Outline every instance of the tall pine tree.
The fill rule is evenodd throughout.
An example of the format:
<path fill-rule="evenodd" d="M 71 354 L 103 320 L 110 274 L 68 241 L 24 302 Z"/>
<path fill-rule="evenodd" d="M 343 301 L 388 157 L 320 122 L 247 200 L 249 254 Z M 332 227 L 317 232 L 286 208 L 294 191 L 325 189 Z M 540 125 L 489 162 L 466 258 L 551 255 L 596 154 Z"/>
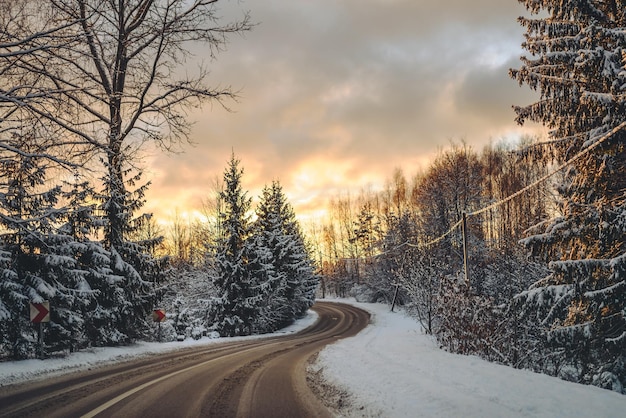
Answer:
<path fill-rule="evenodd" d="M 539 122 L 550 128 L 553 139 L 548 145 L 560 161 L 566 161 L 584 150 L 588 151 L 568 165 L 564 181 L 558 188 L 562 201 L 561 215 L 536 227 L 536 234 L 525 240 L 527 245 L 547 259 L 552 273 L 518 297 L 528 311 L 537 316 L 547 331 L 553 349 L 562 351 L 578 372 L 571 378 L 624 392 L 626 384 L 626 34 L 626 3 L 622 0 L 520 0 L 535 17 L 519 19 L 527 31 L 523 47 L 532 55 L 522 58 L 522 68 L 510 72 L 518 82 L 539 90 L 541 97 L 539 101 L 528 106 L 515 108 L 519 124 L 529 120 Z"/>
<path fill-rule="evenodd" d="M 103 275 L 97 274 L 102 281 L 93 285 L 100 290 L 97 307 L 104 309 L 101 312 L 102 326 L 111 332 L 100 342 L 107 345 L 125 344 L 145 335 L 150 330 L 149 315 L 159 299 L 156 286 L 164 279 L 166 260 L 152 256 L 151 249 L 161 238 L 145 240 L 136 240 L 137 233 L 149 219 L 150 215 L 137 213 L 145 203 L 145 193 L 150 183 L 136 187 L 141 178 L 141 172 L 131 176 L 129 169 L 124 172 L 124 177 L 129 179 L 124 186 L 111 186 L 120 179 L 107 175 L 103 178 L 104 190 L 96 198 L 100 203 L 100 212 L 106 214 L 100 221 L 104 230 L 104 244 L 108 253 L 109 263 Z M 111 213 L 116 213 L 114 222 L 112 222 Z M 122 234 L 115 232 L 119 227 Z M 102 332 L 99 337 L 105 337 Z"/>
<path fill-rule="evenodd" d="M 59 348 L 72 348 L 85 343 L 83 318 L 78 307 L 93 296 L 76 259 L 77 246 L 72 237 L 59 227 L 68 216 L 68 210 L 59 204 L 63 192 L 60 186 L 50 185 L 47 181 L 47 173 L 50 169 L 50 159 L 39 157 L 43 154 L 30 139 L 15 135 L 11 142 L 21 153 L 5 152 L 0 159 L 0 224 L 2 231 L 0 238 L 0 318 L 2 325 L 0 329 L 0 342 L 10 345 L 14 359 L 25 358 L 34 354 L 34 327 L 29 323 L 28 304 L 49 301 L 51 308 L 51 320 L 45 331 L 45 342 Z"/>
<path fill-rule="evenodd" d="M 262 193 L 261 200 L 256 210 L 257 218 L 255 225 L 256 246 L 258 253 L 262 250 L 266 252 L 269 265 L 266 268 L 264 276 L 265 280 L 260 287 L 263 292 L 262 314 L 260 318 L 263 322 L 262 326 L 268 331 L 273 331 L 291 323 L 295 319 L 302 316 L 314 302 L 315 294 L 319 280 L 315 272 L 312 260 L 307 250 L 305 242 L 291 205 L 287 201 L 279 181 L 274 181 L 270 187 L 265 187 Z"/>
<path fill-rule="evenodd" d="M 218 292 L 218 297 L 213 301 L 211 314 L 214 329 L 222 336 L 249 335 L 252 331 L 252 324 L 256 309 L 254 300 L 253 285 L 248 261 L 250 257 L 247 241 L 250 233 L 249 211 L 251 207 L 251 200 L 242 187 L 243 170 L 240 166 L 240 160 L 236 159 L 233 153 L 224 174 L 224 190 L 220 192 L 224 211 L 220 213 L 222 236 L 218 239 L 216 259 L 215 263 L 216 269 L 215 276 L 213 280 Z"/>

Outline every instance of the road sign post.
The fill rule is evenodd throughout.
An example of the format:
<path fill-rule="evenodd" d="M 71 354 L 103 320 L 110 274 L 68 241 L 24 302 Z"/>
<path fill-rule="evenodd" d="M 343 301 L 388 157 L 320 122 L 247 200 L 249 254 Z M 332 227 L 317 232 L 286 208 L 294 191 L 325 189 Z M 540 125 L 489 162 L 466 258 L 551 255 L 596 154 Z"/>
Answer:
<path fill-rule="evenodd" d="M 162 338 L 162 336 L 161 323 L 165 321 L 166 319 L 166 315 L 164 310 L 160 309 L 154 309 L 153 312 L 153 321 L 158 323 L 158 342 L 161 342 Z"/>
<path fill-rule="evenodd" d="M 39 359 L 44 359 L 44 350 L 43 329 L 43 322 L 39 322 L 38 325 L 38 355 Z"/>
<path fill-rule="evenodd" d="M 401 284 L 397 283 L 395 285 L 394 283 L 395 289 L 393 299 L 392 301 L 391 312 L 394 312 L 394 310 L 398 293 L 400 285 Z"/>
<path fill-rule="evenodd" d="M 43 301 L 45 302 L 38 303 L 30 302 L 30 320 L 34 323 L 38 323 L 38 344 L 39 358 L 42 359 L 44 358 L 44 349 L 43 326 L 43 322 L 50 322 L 50 310 L 49 301 Z"/>

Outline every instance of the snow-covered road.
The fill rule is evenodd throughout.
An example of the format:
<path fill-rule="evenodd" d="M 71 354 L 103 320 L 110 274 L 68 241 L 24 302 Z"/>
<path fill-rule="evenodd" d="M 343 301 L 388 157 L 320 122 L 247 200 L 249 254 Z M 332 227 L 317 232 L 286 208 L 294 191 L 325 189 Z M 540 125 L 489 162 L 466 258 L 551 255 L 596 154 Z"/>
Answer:
<path fill-rule="evenodd" d="M 372 313 L 371 325 L 355 337 L 343 340 L 324 349 L 319 355 L 317 367 L 323 367 L 325 378 L 334 385 L 352 393 L 351 402 L 337 413 L 347 417 L 482 417 L 611 417 L 620 418 L 626 416 L 626 396 L 597 388 L 569 383 L 547 376 L 489 363 L 475 357 L 455 355 L 440 350 L 432 339 L 421 331 L 421 327 L 415 320 L 400 313 L 391 313 L 388 306 L 349 302 Z M 68 358 L 0 363 L 0 386 L 18 382 L 129 359 L 138 356 L 174 350 L 183 346 L 217 343 L 219 339 L 166 343 L 141 343 L 131 347 L 95 349 L 72 354 Z M 281 333 L 292 333 L 307 327 L 316 320 L 316 315 L 312 313 Z"/>

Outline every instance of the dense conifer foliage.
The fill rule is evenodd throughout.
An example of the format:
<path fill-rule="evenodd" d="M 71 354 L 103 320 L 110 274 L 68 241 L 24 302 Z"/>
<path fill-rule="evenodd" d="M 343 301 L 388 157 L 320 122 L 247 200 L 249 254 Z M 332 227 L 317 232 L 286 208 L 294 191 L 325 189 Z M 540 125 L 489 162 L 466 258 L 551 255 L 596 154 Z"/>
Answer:
<path fill-rule="evenodd" d="M 553 141 L 547 145 L 560 161 L 567 161 L 580 152 L 586 153 L 570 164 L 558 189 L 560 209 L 559 215 L 536 226 L 524 242 L 536 254 L 549 262 L 550 274 L 519 296 L 526 312 L 537 317 L 548 333 L 551 346 L 563 352 L 575 370 L 575 380 L 621 390 L 626 386 L 626 221 L 626 36 L 626 4 L 622 1 L 523 1 L 532 13 L 542 13 L 541 17 L 519 19 L 528 31 L 524 47 L 533 55 L 524 58 L 521 69 L 512 71 L 512 75 L 520 82 L 540 91 L 542 100 L 529 106 L 516 108 L 519 121 L 531 120 L 540 122 L 551 128 Z"/>
<path fill-rule="evenodd" d="M 220 194 L 223 210 L 220 215 L 222 235 L 218 238 L 213 283 L 217 291 L 217 297 L 213 300 L 211 316 L 213 323 L 208 325 L 224 336 L 244 335 L 274 331 L 288 325 L 303 315 L 314 302 L 318 279 L 301 231 L 292 208 L 287 201 L 279 182 L 275 181 L 264 189 L 256 211 L 256 222 L 249 221 L 251 200 L 243 190 L 241 182 L 243 173 L 239 160 L 233 155 L 224 174 L 224 189 Z"/>
<path fill-rule="evenodd" d="M 267 254 L 267 276 L 259 289 L 263 299 L 260 303 L 263 309 L 257 319 L 259 330 L 273 331 L 291 323 L 295 319 L 302 316 L 314 302 L 318 279 L 315 272 L 315 267 L 309 255 L 303 235 L 291 206 L 287 201 L 279 182 L 275 181 L 263 189 L 261 200 L 256 210 L 257 218 L 254 227 L 254 238 L 255 246 Z"/>
<path fill-rule="evenodd" d="M 223 233 L 218 239 L 217 248 L 215 276 L 213 282 L 218 290 L 218 295 L 214 302 L 212 318 L 215 322 L 214 328 L 223 336 L 248 335 L 252 332 L 252 323 L 256 308 L 251 263 L 255 259 L 255 255 L 250 253 L 252 249 L 248 244 L 248 240 L 251 233 L 250 219 L 251 200 L 243 189 L 241 181 L 244 174 L 239 162 L 233 154 L 224 173 L 224 191 L 220 194 L 224 207 L 224 212 L 220 214 Z"/>
<path fill-rule="evenodd" d="M 47 183 L 50 161 L 31 152 L 27 155 L 12 153 L 3 154 L 0 199 L 2 233 L 0 241 L 2 260 L 0 267 L 0 314 L 3 318 L 0 345 L 15 358 L 27 358 L 35 353 L 37 325 L 29 322 L 29 303 L 50 302 L 50 323 L 43 328 L 47 350 L 75 350 L 89 346 L 112 345 L 127 343 L 145 335 L 148 328 L 148 313 L 154 306 L 158 295 L 155 286 L 164 276 L 164 259 L 153 258 L 148 250 L 149 242 L 139 242 L 125 239 L 116 246 L 106 246 L 94 239 L 107 224 L 107 219 L 96 214 L 98 196 L 87 182 L 66 183 L 51 187 Z M 133 210 L 141 206 L 141 202 L 128 202 L 125 212 L 132 216 Z M 23 143 L 20 149 L 28 149 Z"/>

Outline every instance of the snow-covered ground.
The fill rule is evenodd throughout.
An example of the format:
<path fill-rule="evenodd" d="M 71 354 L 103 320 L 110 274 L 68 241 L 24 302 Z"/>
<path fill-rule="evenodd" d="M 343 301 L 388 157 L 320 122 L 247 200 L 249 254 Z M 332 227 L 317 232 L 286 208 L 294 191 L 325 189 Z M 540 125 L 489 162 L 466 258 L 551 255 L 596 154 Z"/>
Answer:
<path fill-rule="evenodd" d="M 349 302 L 372 313 L 371 325 L 356 336 L 326 347 L 317 358 L 327 381 L 353 394 L 347 409 L 339 411 L 341 415 L 352 417 L 462 417 L 466 418 L 507 417 L 579 417 L 593 418 L 626 417 L 626 396 L 598 388 L 570 383 L 548 376 L 486 362 L 477 357 L 456 355 L 440 350 L 434 340 L 422 332 L 421 327 L 415 320 L 401 313 L 391 313 L 389 307 L 383 305 Z"/>
<path fill-rule="evenodd" d="M 597 388 L 569 383 L 547 376 L 489 363 L 475 357 L 454 355 L 438 349 L 436 343 L 423 333 L 417 322 L 401 313 L 390 313 L 388 306 L 349 302 L 372 313 L 371 325 L 355 337 L 343 340 L 326 348 L 320 353 L 316 367 L 322 367 L 325 378 L 334 385 L 351 393 L 350 403 L 338 413 L 351 417 L 552 417 L 626 417 L 626 396 Z M 18 382 L 129 359 L 134 357 L 179 349 L 183 346 L 217 343 L 219 339 L 167 343 L 142 343 L 129 347 L 96 349 L 73 354 L 67 358 L 0 363 L 0 386 Z M 307 327 L 316 320 L 316 315 L 312 313 L 281 333 L 292 333 Z"/>

